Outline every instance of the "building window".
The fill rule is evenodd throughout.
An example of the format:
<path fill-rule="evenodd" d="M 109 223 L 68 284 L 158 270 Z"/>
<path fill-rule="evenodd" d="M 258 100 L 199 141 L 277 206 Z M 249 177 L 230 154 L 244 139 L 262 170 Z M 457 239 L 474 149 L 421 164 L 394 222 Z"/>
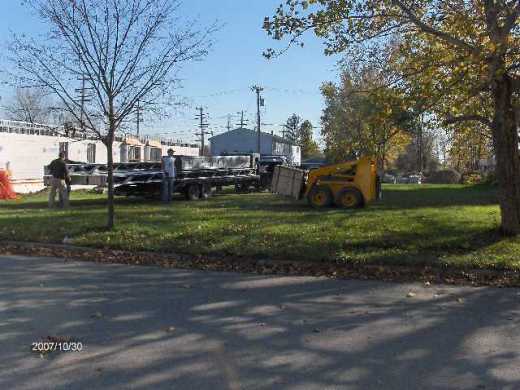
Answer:
<path fill-rule="evenodd" d="M 130 146 L 129 151 L 129 156 L 128 158 L 129 162 L 140 162 L 141 160 L 141 148 L 136 146 Z"/>
<path fill-rule="evenodd" d="M 151 148 L 150 151 L 150 161 L 160 161 L 162 157 L 162 149 L 158 148 Z"/>
<path fill-rule="evenodd" d="M 96 161 L 96 144 L 92 143 L 91 143 L 87 145 L 87 162 L 90 163 L 95 163 Z"/>
<path fill-rule="evenodd" d="M 65 157 L 65 159 L 69 160 L 69 143 L 67 142 L 60 142 L 59 145 L 59 154 L 64 153 Z"/>

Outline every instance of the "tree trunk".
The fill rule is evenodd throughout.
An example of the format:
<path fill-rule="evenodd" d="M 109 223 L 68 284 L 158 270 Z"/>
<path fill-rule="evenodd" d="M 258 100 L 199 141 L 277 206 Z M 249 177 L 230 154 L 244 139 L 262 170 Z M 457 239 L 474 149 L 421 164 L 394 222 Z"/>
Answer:
<path fill-rule="evenodd" d="M 113 167 L 113 141 L 112 137 L 108 136 L 106 144 L 107 150 L 107 167 L 108 179 L 107 177 L 108 191 L 107 206 L 108 210 L 107 229 L 112 230 L 114 226 L 114 190 Z"/>
<path fill-rule="evenodd" d="M 513 97 L 512 84 L 510 79 L 507 75 L 496 81 L 493 87 L 494 108 L 493 131 L 493 137 L 496 159 L 496 174 L 499 187 L 499 200 L 501 212 L 501 229 L 504 234 L 509 235 L 515 235 L 520 234 L 520 166 L 519 143 L 518 129 L 516 125 L 516 116 L 512 101 Z"/>

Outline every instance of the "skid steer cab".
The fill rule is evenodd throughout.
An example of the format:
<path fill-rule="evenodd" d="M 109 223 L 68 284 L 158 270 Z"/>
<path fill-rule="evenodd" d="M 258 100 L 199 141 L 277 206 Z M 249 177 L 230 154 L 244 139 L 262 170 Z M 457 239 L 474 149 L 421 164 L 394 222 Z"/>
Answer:
<path fill-rule="evenodd" d="M 378 176 L 376 160 L 370 157 L 364 157 L 358 160 L 340 163 L 326 166 L 306 172 L 302 170 L 281 166 L 275 168 L 272 186 L 272 192 L 282 195 L 290 196 L 296 199 L 306 198 L 311 206 L 320 209 L 335 205 L 342 208 L 357 208 L 365 206 L 381 197 L 381 182 Z"/>

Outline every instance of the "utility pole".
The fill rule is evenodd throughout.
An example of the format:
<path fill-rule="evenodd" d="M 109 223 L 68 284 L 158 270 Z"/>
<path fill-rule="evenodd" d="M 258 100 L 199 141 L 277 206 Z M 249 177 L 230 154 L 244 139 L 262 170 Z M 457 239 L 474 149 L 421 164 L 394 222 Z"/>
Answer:
<path fill-rule="evenodd" d="M 281 137 L 284 139 L 285 139 L 286 129 L 286 124 L 279 124 L 281 125 L 277 125 L 283 129 L 281 131 L 282 133 Z"/>
<path fill-rule="evenodd" d="M 81 104 L 80 123 L 80 127 L 82 134 L 84 131 L 84 115 L 85 95 L 85 78 L 83 75 L 82 79 L 81 98 Z"/>
<path fill-rule="evenodd" d="M 205 136 L 209 134 L 211 134 L 212 133 L 206 130 L 209 126 L 208 122 L 207 124 L 208 114 L 204 112 L 204 108 L 202 107 L 198 107 L 197 109 L 200 113 L 194 118 L 200 121 L 198 127 L 199 125 L 199 130 L 200 132 L 196 135 L 200 136 L 201 148 L 200 155 L 202 156 L 204 155 L 205 143 Z"/>
<path fill-rule="evenodd" d="M 227 116 L 227 123 L 226 128 L 228 132 L 231 130 L 232 126 L 231 124 L 232 116 L 233 115 L 229 114 Z"/>
<path fill-rule="evenodd" d="M 257 98 L 257 136 L 258 134 L 257 143 L 257 153 L 261 155 L 261 118 L 260 107 L 264 105 L 264 101 L 262 97 L 261 98 L 261 93 L 264 89 L 263 88 L 256 85 L 251 88 L 254 93 L 255 91 Z"/>
<path fill-rule="evenodd" d="M 85 123 L 84 119 L 85 113 L 85 104 L 89 102 L 90 102 L 89 95 L 88 97 L 86 91 L 93 89 L 91 88 L 87 88 L 86 85 L 86 76 L 83 75 L 79 80 L 81 81 L 81 88 L 77 89 L 75 89 L 75 92 L 79 92 L 80 94 L 79 101 L 80 99 L 80 128 L 83 135 L 85 131 Z"/>
<path fill-rule="evenodd" d="M 241 119 L 240 118 L 240 123 L 236 124 L 240 128 L 244 128 L 245 125 L 247 125 L 248 119 L 245 119 L 245 113 L 243 110 L 237 113 L 239 114 Z"/>

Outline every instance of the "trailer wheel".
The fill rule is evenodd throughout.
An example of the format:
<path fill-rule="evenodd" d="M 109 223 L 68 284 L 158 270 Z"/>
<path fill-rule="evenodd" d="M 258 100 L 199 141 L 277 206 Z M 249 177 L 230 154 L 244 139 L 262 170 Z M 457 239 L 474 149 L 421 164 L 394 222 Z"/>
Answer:
<path fill-rule="evenodd" d="M 344 188 L 337 193 L 335 201 L 335 204 L 339 207 L 348 209 L 361 207 L 363 204 L 363 195 L 358 189 L 354 188 L 350 188 L 346 187 L 348 188 Z"/>
<path fill-rule="evenodd" d="M 315 208 L 319 209 L 323 208 L 328 207 L 332 204 L 333 199 L 332 194 L 330 190 L 327 186 L 314 186 L 308 195 L 308 200 L 310 205 Z"/>
<path fill-rule="evenodd" d="M 201 198 L 203 199 L 207 199 L 211 197 L 212 191 L 211 185 L 207 184 L 203 184 L 201 187 Z"/>
<path fill-rule="evenodd" d="M 186 192 L 186 196 L 187 200 L 194 201 L 199 200 L 201 196 L 201 189 L 199 185 L 197 184 L 190 184 L 187 189 Z"/>
<path fill-rule="evenodd" d="M 238 193 L 245 193 L 249 192 L 249 184 L 245 183 L 236 183 L 235 186 L 235 192 Z"/>

